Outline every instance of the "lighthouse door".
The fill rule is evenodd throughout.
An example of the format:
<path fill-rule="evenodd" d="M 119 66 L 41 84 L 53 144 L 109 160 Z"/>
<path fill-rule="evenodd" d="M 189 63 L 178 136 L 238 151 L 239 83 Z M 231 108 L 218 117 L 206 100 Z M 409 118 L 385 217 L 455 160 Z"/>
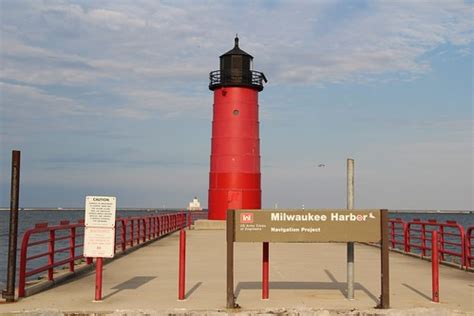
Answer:
<path fill-rule="evenodd" d="M 242 207 L 242 191 L 240 190 L 230 190 L 232 191 L 228 191 L 228 209 L 241 209 Z"/>

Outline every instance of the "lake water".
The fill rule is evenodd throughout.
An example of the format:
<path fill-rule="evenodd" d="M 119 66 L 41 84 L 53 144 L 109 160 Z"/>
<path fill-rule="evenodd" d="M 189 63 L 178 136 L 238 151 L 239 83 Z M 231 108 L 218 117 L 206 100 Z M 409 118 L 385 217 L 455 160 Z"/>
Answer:
<path fill-rule="evenodd" d="M 60 220 L 67 220 L 74 222 L 84 218 L 84 210 L 70 211 L 61 211 L 57 210 L 51 211 L 31 211 L 25 210 L 19 212 L 19 228 L 18 249 L 21 243 L 21 237 L 26 230 L 33 227 L 36 223 L 43 222 L 47 222 L 51 225 L 58 224 Z M 400 213 L 390 212 L 390 218 L 401 218 L 406 221 L 418 218 L 422 220 L 435 219 L 439 222 L 444 222 L 448 220 L 454 220 L 466 228 L 474 225 L 474 214 L 470 213 L 422 213 L 418 212 L 414 213 Z M 6 280 L 7 260 L 8 239 L 9 219 L 9 211 L 0 211 L 0 289 L 4 289 Z M 122 217 L 146 215 L 163 212 L 164 211 L 122 211 L 118 210 L 116 215 Z M 17 268 L 19 263 L 17 259 Z"/>

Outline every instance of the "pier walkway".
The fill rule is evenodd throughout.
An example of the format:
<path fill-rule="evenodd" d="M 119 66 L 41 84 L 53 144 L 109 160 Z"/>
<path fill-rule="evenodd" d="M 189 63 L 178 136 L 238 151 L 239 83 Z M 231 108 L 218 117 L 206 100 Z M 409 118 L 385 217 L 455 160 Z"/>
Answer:
<path fill-rule="evenodd" d="M 120 310 L 182 314 L 192 311 L 225 311 L 226 297 L 226 246 L 224 230 L 188 230 L 187 237 L 186 301 L 178 301 L 178 256 L 179 232 L 173 234 L 108 263 L 104 267 L 103 302 L 93 303 L 94 294 L 95 272 L 89 272 L 74 280 L 29 297 L 24 298 L 13 304 L 0 303 L 0 314 L 7 312 L 21 312 L 37 310 L 59 310 L 65 312 L 109 312 Z M 281 309 L 316 310 L 322 309 L 343 311 L 360 310 L 369 310 L 377 305 L 380 292 L 380 257 L 378 248 L 357 244 L 355 252 L 355 300 L 345 299 L 346 280 L 346 244 L 330 243 L 300 244 L 270 244 L 270 299 L 261 301 L 261 267 L 262 245 L 258 243 L 235 243 L 235 294 L 242 311 L 270 310 L 275 311 Z M 429 308 L 457 315 L 456 310 L 470 315 L 474 308 L 474 274 L 446 266 L 440 266 L 440 304 L 431 303 L 431 263 L 415 258 L 390 252 L 390 275 L 391 307 L 398 310 L 418 308 Z"/>

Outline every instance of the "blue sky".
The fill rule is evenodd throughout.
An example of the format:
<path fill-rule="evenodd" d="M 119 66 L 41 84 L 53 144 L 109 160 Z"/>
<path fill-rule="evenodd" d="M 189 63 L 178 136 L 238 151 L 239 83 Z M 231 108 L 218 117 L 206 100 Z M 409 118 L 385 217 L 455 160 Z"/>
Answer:
<path fill-rule="evenodd" d="M 239 34 L 241 47 L 254 56 L 254 68 L 265 73 L 269 81 L 260 95 L 260 104 L 263 207 L 322 207 L 345 207 L 345 166 L 347 157 L 355 158 L 356 167 L 356 207 L 402 209 L 473 209 L 473 51 L 474 29 L 472 1 L 157 1 L 56 1 L 1 1 L 0 152 L 0 206 L 9 205 L 10 158 L 12 149 L 22 150 L 21 206 L 55 207 L 82 206 L 86 195 L 116 195 L 119 207 L 184 207 L 195 195 L 207 206 L 207 198 L 212 110 L 212 92 L 208 90 L 208 72 L 218 69 L 218 56 L 232 48 L 235 33 Z"/>

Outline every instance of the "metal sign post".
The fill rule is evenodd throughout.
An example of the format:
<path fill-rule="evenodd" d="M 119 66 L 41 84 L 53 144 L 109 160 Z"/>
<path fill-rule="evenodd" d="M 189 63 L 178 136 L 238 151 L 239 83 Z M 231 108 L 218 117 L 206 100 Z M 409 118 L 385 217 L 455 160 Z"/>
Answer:
<path fill-rule="evenodd" d="M 351 300 L 354 299 L 354 242 L 348 242 L 347 245 L 347 298 Z M 347 209 L 352 211 L 354 202 L 354 159 L 347 159 Z"/>
<path fill-rule="evenodd" d="M 14 150 L 12 153 L 11 189 L 10 210 L 9 244 L 8 256 L 7 279 L 7 287 L 5 291 L 2 291 L 2 297 L 6 299 L 7 302 L 15 302 L 15 288 L 16 266 L 17 243 L 18 225 L 19 192 L 20 178 L 20 165 L 21 151 Z"/>

